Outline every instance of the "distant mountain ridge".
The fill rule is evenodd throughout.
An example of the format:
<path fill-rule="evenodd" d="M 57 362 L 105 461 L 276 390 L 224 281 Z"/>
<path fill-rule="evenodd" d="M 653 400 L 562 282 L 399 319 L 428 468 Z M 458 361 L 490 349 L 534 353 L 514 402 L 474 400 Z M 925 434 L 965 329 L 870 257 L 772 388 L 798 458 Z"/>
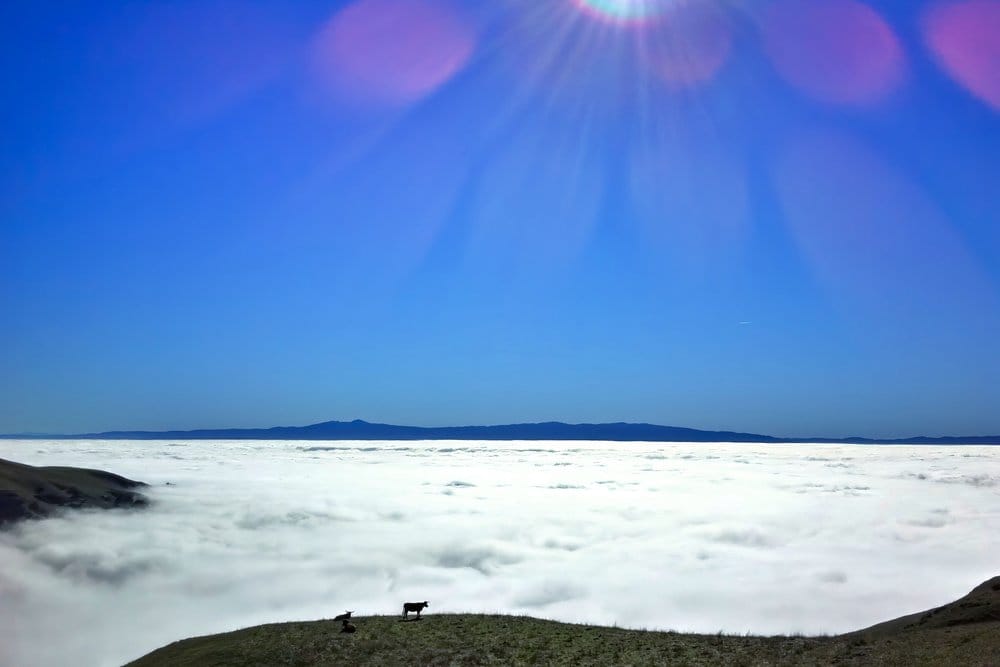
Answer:
<path fill-rule="evenodd" d="M 555 440 L 584 440 L 634 442 L 693 442 L 883 444 L 937 444 L 942 445 L 963 444 L 1000 445 L 1000 436 L 946 437 L 917 437 L 897 439 L 847 438 L 783 438 L 750 433 L 702 430 L 642 423 L 571 424 L 560 422 L 551 422 L 480 426 L 427 427 L 383 424 L 356 420 L 352 421 L 330 421 L 304 426 L 245 429 L 204 429 L 181 431 L 115 431 L 66 435 L 20 434 L 0 435 L 0 438 L 47 439 L 122 439 L 145 440 L 175 439 L 262 440 Z"/>

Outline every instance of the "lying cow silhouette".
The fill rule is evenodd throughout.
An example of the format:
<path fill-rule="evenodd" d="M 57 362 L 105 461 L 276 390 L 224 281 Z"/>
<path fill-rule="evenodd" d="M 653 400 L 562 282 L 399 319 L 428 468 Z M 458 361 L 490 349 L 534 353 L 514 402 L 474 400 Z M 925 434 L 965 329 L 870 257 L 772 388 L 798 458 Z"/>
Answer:
<path fill-rule="evenodd" d="M 345 611 L 345 613 L 338 615 L 334 617 L 333 621 L 344 621 L 350 619 L 354 611 Z"/>
<path fill-rule="evenodd" d="M 420 617 L 421 611 L 430 605 L 426 600 L 422 602 L 406 602 L 403 606 L 403 617 L 407 618 L 409 612 L 416 612 L 418 620 Z"/>
<path fill-rule="evenodd" d="M 356 626 L 346 619 L 342 620 L 342 626 L 341 633 L 356 633 Z"/>

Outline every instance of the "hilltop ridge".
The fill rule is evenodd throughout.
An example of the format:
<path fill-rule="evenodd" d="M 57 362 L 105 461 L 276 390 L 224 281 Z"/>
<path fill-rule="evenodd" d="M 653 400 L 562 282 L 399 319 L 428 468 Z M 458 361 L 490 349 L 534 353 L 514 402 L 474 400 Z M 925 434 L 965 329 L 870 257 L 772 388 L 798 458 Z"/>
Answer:
<path fill-rule="evenodd" d="M 59 434 L 20 434 L 0 435 L 1 438 L 48 439 L 120 439 L 153 440 L 165 439 L 328 440 L 561 440 L 640 442 L 818 443 L 839 444 L 935 444 L 942 445 L 963 444 L 1000 445 L 1000 436 L 956 436 L 934 437 L 921 436 L 893 439 L 882 439 L 859 437 L 835 438 L 798 437 L 792 438 L 741 432 L 704 430 L 672 426 L 629 422 L 571 424 L 556 421 L 499 425 L 480 425 L 428 427 L 373 423 L 358 419 L 351 421 L 329 421 L 303 426 L 280 426 L 268 428 L 234 428 L 156 431 L 127 430 L 65 435 Z"/>
<path fill-rule="evenodd" d="M 519 616 L 457 614 L 429 615 L 419 623 L 402 621 L 396 616 L 354 617 L 357 634 L 340 634 L 340 624 L 331 620 L 264 625 L 229 633 L 177 641 L 133 662 L 128 667 L 154 667 L 274 665 L 393 664 L 476 665 L 511 664 L 598 665 L 620 664 L 643 665 L 928 665 L 994 666 L 1000 663 L 1000 577 L 995 577 L 950 604 L 844 635 L 815 637 L 781 636 L 702 635 L 570 624 Z"/>

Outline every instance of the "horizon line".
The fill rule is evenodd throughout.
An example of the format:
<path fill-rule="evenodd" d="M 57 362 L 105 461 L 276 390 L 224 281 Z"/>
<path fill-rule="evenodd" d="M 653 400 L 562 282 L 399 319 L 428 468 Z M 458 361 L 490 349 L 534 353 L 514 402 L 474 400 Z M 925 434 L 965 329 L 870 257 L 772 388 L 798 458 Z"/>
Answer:
<path fill-rule="evenodd" d="M 407 430 L 411 432 L 408 437 L 391 436 L 360 438 L 307 438 L 312 439 L 380 439 L 388 440 L 413 439 L 421 432 L 438 432 L 521 428 L 562 427 L 570 429 L 598 429 L 603 428 L 658 429 L 713 436 L 712 442 L 726 442 L 718 436 L 730 435 L 738 437 L 742 442 L 775 443 L 881 443 L 920 444 L 924 442 L 947 441 L 955 445 L 964 440 L 973 441 L 968 444 L 1000 444 L 1000 435 L 943 435 L 939 436 L 917 435 L 898 437 L 873 437 L 853 435 L 840 437 L 818 436 L 776 436 L 725 429 L 717 430 L 658 424 L 647 422 L 565 422 L 556 420 L 486 424 L 466 424 L 447 426 L 420 426 L 373 422 L 362 419 L 346 420 L 329 420 L 297 426 L 184 428 L 164 429 L 119 429 L 78 433 L 25 432 L 0 434 L 1 439 L 112 439 L 116 437 L 139 436 L 145 439 L 157 439 L 151 436 L 178 437 L 197 434 L 199 440 L 210 434 L 219 434 L 220 439 L 263 439 L 259 436 L 278 431 L 303 431 L 325 427 L 349 426 Z M 638 437 L 623 438 L 619 433 L 619 437 L 589 438 L 583 437 L 578 439 L 632 441 L 645 441 Z M 513 440 L 543 440 L 547 438 L 535 436 L 503 438 Z M 461 438 L 445 437 L 429 435 L 426 440 Z M 276 439 L 301 439 L 297 438 L 280 437 Z M 682 440 L 652 440 L 681 442 Z M 257 437 L 247 437 L 256 432 Z M 220 434 L 229 433 L 228 437 Z"/>

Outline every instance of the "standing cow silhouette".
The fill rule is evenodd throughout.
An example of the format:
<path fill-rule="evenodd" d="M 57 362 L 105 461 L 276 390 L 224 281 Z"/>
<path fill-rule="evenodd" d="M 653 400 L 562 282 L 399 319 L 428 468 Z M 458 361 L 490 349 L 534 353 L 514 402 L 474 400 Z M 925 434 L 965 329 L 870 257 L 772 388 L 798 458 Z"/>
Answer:
<path fill-rule="evenodd" d="M 426 600 L 422 602 L 406 602 L 403 606 L 403 617 L 407 618 L 409 612 L 416 612 L 417 619 L 420 619 L 422 610 L 430 605 Z"/>

